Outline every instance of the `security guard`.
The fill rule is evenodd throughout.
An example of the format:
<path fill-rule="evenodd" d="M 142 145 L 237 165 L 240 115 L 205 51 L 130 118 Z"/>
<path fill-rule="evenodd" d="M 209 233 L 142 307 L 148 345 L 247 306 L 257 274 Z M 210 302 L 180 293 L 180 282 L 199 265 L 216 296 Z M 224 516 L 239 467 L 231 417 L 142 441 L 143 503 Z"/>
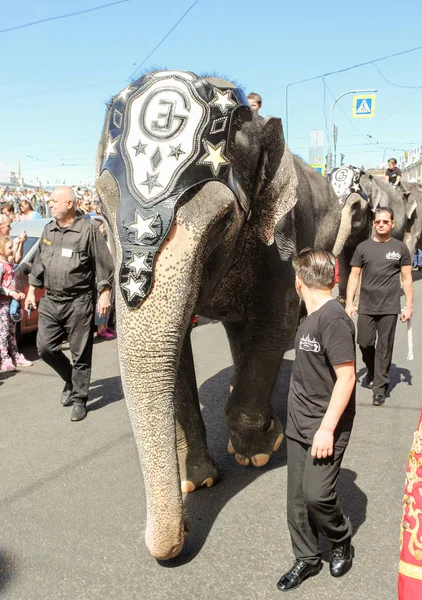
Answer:
<path fill-rule="evenodd" d="M 97 306 L 100 317 L 110 310 L 110 293 L 113 275 L 112 259 L 103 236 L 92 222 L 76 215 L 76 197 L 71 187 L 57 187 L 52 193 L 49 204 L 54 221 L 48 223 L 44 229 L 29 277 L 29 289 L 25 301 L 25 309 L 36 308 L 35 289 L 45 287 L 47 292 L 40 301 L 37 342 L 38 355 L 56 371 L 65 382 L 61 403 L 65 406 L 73 405 L 71 421 L 79 421 L 87 417 L 86 405 L 90 380 L 94 329 L 95 289 L 100 293 Z M 61 350 L 62 340 L 67 333 L 73 365 Z"/>

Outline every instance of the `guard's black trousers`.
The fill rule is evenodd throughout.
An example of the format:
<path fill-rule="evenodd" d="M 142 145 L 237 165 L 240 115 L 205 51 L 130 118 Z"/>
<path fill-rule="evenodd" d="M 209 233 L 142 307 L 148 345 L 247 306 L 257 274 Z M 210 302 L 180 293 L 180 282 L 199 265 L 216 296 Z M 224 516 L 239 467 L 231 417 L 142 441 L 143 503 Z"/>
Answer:
<path fill-rule="evenodd" d="M 321 555 L 318 549 L 318 529 L 333 543 L 342 543 L 352 535 L 352 527 L 350 521 L 343 514 L 335 489 L 345 448 L 335 447 L 332 456 L 325 459 L 314 459 L 311 455 L 311 446 L 287 437 L 287 456 L 288 478 L 287 501 L 287 516 L 292 545 L 296 559 L 304 560 L 312 564 L 319 564 Z"/>
<path fill-rule="evenodd" d="M 73 388 L 72 400 L 76 402 L 85 403 L 88 397 L 91 369 L 94 328 L 94 302 L 92 292 L 78 296 L 71 300 L 59 301 L 50 297 L 46 294 L 41 300 L 39 307 L 39 314 L 37 344 L 38 354 L 45 362 L 55 370 L 66 383 L 71 383 Z M 62 351 L 61 346 L 65 333 L 67 334 L 73 365 Z"/>
<path fill-rule="evenodd" d="M 358 316 L 358 331 L 357 342 L 361 350 L 363 360 L 368 370 L 369 378 L 373 377 L 373 394 L 379 394 L 384 395 L 387 393 L 390 380 L 390 370 L 392 359 L 397 318 L 397 314 L 387 315 L 362 315 Z"/>

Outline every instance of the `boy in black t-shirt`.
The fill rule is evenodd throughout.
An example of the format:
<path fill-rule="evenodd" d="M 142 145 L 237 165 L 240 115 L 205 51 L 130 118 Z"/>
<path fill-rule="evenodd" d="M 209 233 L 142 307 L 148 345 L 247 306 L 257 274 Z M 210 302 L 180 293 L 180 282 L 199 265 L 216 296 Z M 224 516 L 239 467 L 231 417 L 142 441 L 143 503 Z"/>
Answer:
<path fill-rule="evenodd" d="M 324 250 L 303 250 L 292 262 L 296 272 L 296 290 L 306 305 L 308 315 L 299 326 L 295 341 L 296 358 L 293 366 L 288 401 L 288 416 L 286 432 L 288 456 L 287 465 L 288 469 L 287 516 L 292 545 L 296 560 L 292 568 L 282 576 L 277 585 L 279 591 L 288 591 L 297 588 L 306 578 L 318 574 L 322 567 L 321 555 L 318 549 L 318 530 L 322 531 L 333 545 L 330 563 L 330 574 L 338 578 L 352 567 L 353 551 L 351 544 L 352 528 L 350 521 L 343 514 L 335 489 L 343 456 L 349 440 L 355 413 L 355 356 L 354 325 L 340 304 L 332 298 L 331 291 L 334 285 L 335 267 L 335 256 Z"/>
<path fill-rule="evenodd" d="M 388 160 L 388 167 L 384 175 L 388 177 L 388 182 L 392 185 L 396 187 L 400 187 L 402 174 L 400 169 L 397 166 L 397 161 L 394 157 Z"/>

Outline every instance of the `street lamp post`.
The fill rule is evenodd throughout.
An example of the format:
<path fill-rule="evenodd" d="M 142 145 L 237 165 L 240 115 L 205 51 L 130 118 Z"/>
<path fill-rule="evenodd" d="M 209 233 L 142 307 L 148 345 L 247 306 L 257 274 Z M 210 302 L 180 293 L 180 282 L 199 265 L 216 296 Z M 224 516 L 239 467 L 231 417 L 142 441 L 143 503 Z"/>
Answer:
<path fill-rule="evenodd" d="M 335 100 L 333 104 L 331 109 L 330 126 L 329 134 L 330 138 L 329 149 L 329 154 L 332 155 L 332 149 L 334 136 L 333 125 L 333 114 L 336 103 L 344 96 L 349 94 L 364 93 L 373 93 L 377 92 L 377 89 L 366 89 L 362 90 L 350 90 L 343 93 L 338 96 Z M 336 145 L 335 143 L 334 154 L 334 168 L 336 165 Z"/>

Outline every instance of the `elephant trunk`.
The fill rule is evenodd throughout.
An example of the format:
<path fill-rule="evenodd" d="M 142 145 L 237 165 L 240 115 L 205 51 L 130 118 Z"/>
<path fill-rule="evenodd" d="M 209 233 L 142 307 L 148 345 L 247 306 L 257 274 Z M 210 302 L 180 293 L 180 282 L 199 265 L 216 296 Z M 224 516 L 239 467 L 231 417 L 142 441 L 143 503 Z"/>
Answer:
<path fill-rule="evenodd" d="M 123 387 L 143 473 L 146 494 L 147 516 L 145 543 L 154 558 L 164 560 L 172 558 L 181 551 L 186 536 L 184 524 L 182 498 L 176 442 L 176 428 L 174 398 L 183 343 L 191 323 L 200 291 L 204 266 L 216 235 L 225 236 L 225 230 L 221 226 L 221 218 L 237 206 L 232 192 L 222 184 L 209 183 L 180 209 L 168 235 L 157 256 L 152 290 L 139 309 L 129 310 L 119 290 L 116 297 L 119 334 L 119 349 Z M 207 206 L 206 222 L 199 219 L 201 207 Z"/>
<path fill-rule="evenodd" d="M 341 214 L 341 220 L 335 243 L 332 252 L 336 258 L 341 252 L 347 240 L 351 233 L 352 225 L 351 212 L 351 208 L 346 204 L 343 208 Z"/>

